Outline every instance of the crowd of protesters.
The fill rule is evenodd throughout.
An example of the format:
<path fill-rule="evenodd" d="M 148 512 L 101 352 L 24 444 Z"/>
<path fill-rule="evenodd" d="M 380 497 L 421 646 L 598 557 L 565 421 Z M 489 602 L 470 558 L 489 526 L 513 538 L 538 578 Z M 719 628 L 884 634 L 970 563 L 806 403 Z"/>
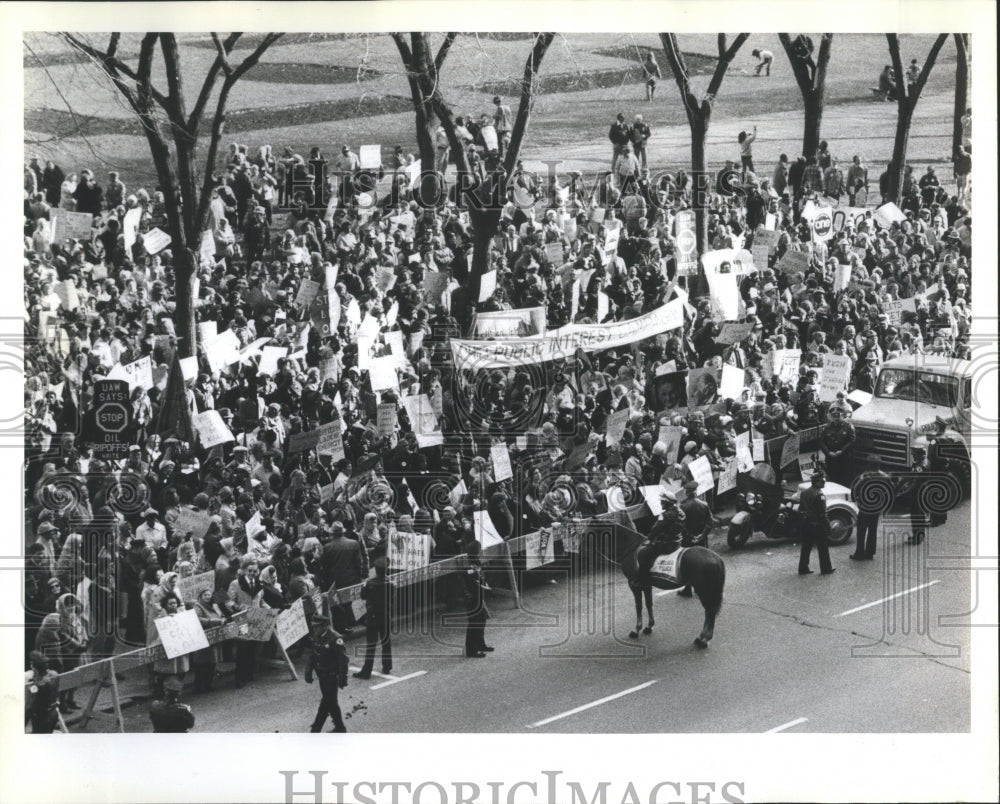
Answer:
<path fill-rule="evenodd" d="M 779 165 L 770 179 L 744 170 L 736 192 L 712 192 L 707 233 L 712 248 L 749 248 L 757 228 L 768 222 L 781 234 L 768 263 L 740 278 L 741 320 L 753 325 L 744 341 L 721 345 L 710 299 L 690 295 L 682 327 L 622 348 L 571 355 L 556 363 L 476 372 L 454 368 L 449 339 L 471 337 L 473 314 L 543 306 L 549 328 L 633 319 L 672 300 L 678 286 L 674 216 L 690 207 L 695 183 L 681 170 L 652 175 L 643 165 L 587 181 L 578 173 L 535 177 L 518 164 L 489 254 L 497 289 L 482 303 L 468 297 L 473 233 L 467 212 L 450 202 L 430 210 L 413 203 L 408 159 L 398 147 L 387 170 L 390 188 L 379 196 L 354 190 L 360 160 L 346 144 L 335 160 L 233 144 L 210 205 L 211 242 L 201 250 L 197 317 L 235 335 L 248 357 L 215 370 L 199 342 L 198 365 L 179 395 L 167 393 L 183 347 L 171 319 L 177 295 L 171 250 L 146 253 L 145 234 L 166 227 L 164 188 L 128 188 L 114 172 L 102 189 L 89 169 L 67 175 L 51 162 L 25 165 L 24 285 L 26 310 L 25 397 L 26 411 L 27 655 L 36 648 L 58 672 L 114 651 L 116 640 L 139 646 L 155 637 L 154 619 L 188 606 L 208 628 L 251 606 L 286 607 L 299 598 L 364 582 L 396 533 L 428 534 L 435 560 L 465 553 L 477 540 L 476 513 L 485 511 L 501 539 L 512 539 L 572 516 L 607 512 L 612 489 L 691 479 L 686 465 L 704 454 L 718 477 L 739 433 L 752 429 L 768 438 L 827 422 L 830 403 L 818 401 L 815 369 L 827 352 L 850 356 L 854 368 L 848 389 L 871 390 L 876 367 L 894 356 L 923 352 L 968 356 L 971 211 L 937 182 L 906 176 L 900 224 L 848 220 L 829 242 L 814 242 L 803 212 L 809 202 L 822 203 L 830 153 Z M 153 387 L 133 386 L 128 457 L 108 461 L 92 450 L 78 424 L 93 405 L 93 384 L 115 368 L 151 357 Z M 672 360 L 674 371 L 731 364 L 745 370 L 745 386 L 737 397 L 671 409 L 656 397 L 657 370 Z M 381 333 L 400 330 L 408 347 L 396 390 L 373 391 L 355 330 L 370 316 Z M 378 405 L 426 393 L 446 443 L 423 447 L 401 403 L 391 436 L 376 427 Z M 333 267 L 340 315 L 324 335 L 296 299 L 305 278 L 323 284 Z M 160 678 L 193 670 L 198 689 L 211 687 L 219 646 L 154 666 Z M 341 421 L 344 455 L 288 449 L 296 434 Z M 205 450 L 184 421 L 214 408 L 234 439 Z M 68 241 L 51 230 L 53 208 L 94 214 L 93 237 Z M 801 348 L 800 377 L 784 382 L 762 371 L 767 351 Z M 231 647 L 238 687 L 252 682 L 259 646 L 240 642 Z M 481 177 L 497 165 L 479 130 L 466 142 Z M 488 458 L 497 442 L 507 443 L 514 477 L 497 483 Z M 271 375 L 256 370 L 261 341 L 290 348 Z M 185 601 L 177 581 L 210 570 L 215 588 Z M 606 444 L 605 427 L 613 412 L 628 409 L 629 424 L 617 444 Z M 809 252 L 808 268 L 790 275 L 774 268 L 788 250 Z M 336 629 L 349 632 L 355 616 L 331 594 L 327 611 Z M 890 323 L 885 302 L 917 297 L 916 312 Z M 675 454 L 657 436 L 663 423 L 685 428 Z M 211 518 L 203 535 L 177 526 L 192 510 Z M 868 172 L 855 157 L 848 184 L 867 195 Z M 853 266 L 850 287 L 833 292 L 834 272 L 840 263 Z M 428 294 L 426 278 L 435 272 L 451 272 L 443 293 Z M 442 604 L 462 608 L 461 585 L 444 585 Z M 135 241 L 126 248 L 125 217 L 142 209 Z M 621 222 L 617 251 L 609 257 L 601 245 Z M 78 306 L 56 291 L 72 278 Z M 391 352 L 376 340 L 372 357 Z M 649 139 L 638 116 L 639 141 Z"/>

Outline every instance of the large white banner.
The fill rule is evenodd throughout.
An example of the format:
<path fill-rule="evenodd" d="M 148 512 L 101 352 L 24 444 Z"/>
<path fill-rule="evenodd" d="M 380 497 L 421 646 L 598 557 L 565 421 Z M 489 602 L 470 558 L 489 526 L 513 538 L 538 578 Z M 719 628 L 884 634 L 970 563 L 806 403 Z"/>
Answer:
<path fill-rule="evenodd" d="M 565 359 L 574 355 L 577 349 L 592 352 L 624 346 L 683 326 L 683 302 L 678 298 L 654 311 L 630 320 L 596 325 L 572 324 L 550 333 L 548 337 L 523 340 L 480 341 L 451 339 L 455 368 L 466 369 L 502 368 Z"/>

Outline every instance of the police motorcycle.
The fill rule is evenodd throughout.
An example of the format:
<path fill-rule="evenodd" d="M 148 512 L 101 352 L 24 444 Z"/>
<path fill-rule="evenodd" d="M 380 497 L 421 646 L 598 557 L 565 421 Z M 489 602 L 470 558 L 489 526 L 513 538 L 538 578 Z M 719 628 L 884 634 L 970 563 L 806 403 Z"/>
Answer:
<path fill-rule="evenodd" d="M 806 526 L 799 504 L 802 491 L 810 487 L 810 480 L 795 484 L 790 489 L 779 484 L 772 466 L 761 463 L 748 473 L 739 475 L 737 481 L 737 512 L 731 520 L 727 536 L 727 543 L 731 549 L 741 548 L 756 532 L 772 540 L 792 540 L 798 538 Z M 839 546 L 848 542 L 854 530 L 858 515 L 858 507 L 851 499 L 851 489 L 828 481 L 823 490 L 827 500 L 827 512 L 830 523 L 830 532 L 828 543 L 832 546 Z"/>

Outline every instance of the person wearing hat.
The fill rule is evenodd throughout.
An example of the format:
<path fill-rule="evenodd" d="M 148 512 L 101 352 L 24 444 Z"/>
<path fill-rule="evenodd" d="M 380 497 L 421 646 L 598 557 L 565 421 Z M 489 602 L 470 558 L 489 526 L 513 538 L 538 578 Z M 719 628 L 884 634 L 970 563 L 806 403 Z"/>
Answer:
<path fill-rule="evenodd" d="M 492 100 L 495 107 L 493 115 L 494 125 L 497 133 L 498 151 L 497 157 L 502 159 L 509 147 L 512 129 L 512 113 L 510 107 L 502 103 L 500 96 L 494 96 Z"/>
<path fill-rule="evenodd" d="M 164 695 L 163 699 L 154 701 L 150 709 L 150 719 L 155 733 L 187 733 L 195 724 L 195 719 L 191 707 L 179 701 L 179 695 L 183 688 L 183 683 L 177 676 L 171 676 L 163 684 Z"/>
<path fill-rule="evenodd" d="M 660 503 L 663 511 L 650 531 L 647 543 L 639 548 L 637 555 L 638 571 L 636 582 L 639 587 L 649 587 L 651 582 L 650 571 L 652 566 L 658 556 L 670 554 L 680 547 L 685 528 L 685 514 L 677 505 L 677 499 L 673 492 L 662 489 L 660 495 Z"/>
<path fill-rule="evenodd" d="M 848 419 L 849 408 L 840 393 L 837 400 L 831 404 L 828 412 L 829 422 L 820 430 L 820 446 L 823 453 L 826 470 L 833 481 L 847 486 L 853 475 L 854 447 L 856 439 L 855 429 Z"/>
<path fill-rule="evenodd" d="M 388 563 L 386 557 L 380 557 L 373 562 L 376 572 L 375 577 L 367 580 L 361 590 L 361 597 L 366 603 L 366 649 L 365 660 L 361 670 L 353 674 L 358 679 L 370 679 L 374 665 L 376 646 L 381 643 L 382 655 L 382 674 L 389 674 L 392 670 L 392 655 L 389 622 L 391 607 L 390 597 L 392 588 L 386 577 Z"/>
<path fill-rule="evenodd" d="M 135 538 L 142 540 L 160 556 L 161 569 L 166 567 L 167 534 L 165 525 L 158 521 L 159 513 L 151 507 L 142 512 L 143 522 L 135 528 Z"/>
<path fill-rule="evenodd" d="M 483 576 L 481 557 L 481 544 L 474 540 L 467 547 L 468 567 L 461 577 L 464 596 L 464 608 L 467 618 L 467 624 L 465 638 L 465 657 L 470 658 L 484 658 L 488 652 L 492 652 L 494 648 L 486 644 L 484 635 L 486 622 L 490 617 L 483 594 L 486 585 Z"/>
<path fill-rule="evenodd" d="M 59 685 L 59 674 L 50 665 L 47 657 L 39 651 L 30 651 L 31 675 L 26 687 L 26 722 L 30 721 L 33 734 L 52 734 L 60 720 L 58 707 Z"/>
<path fill-rule="evenodd" d="M 313 683 L 314 674 L 319 681 L 321 700 L 309 732 L 320 733 L 328 717 L 332 719 L 334 725 L 333 732 L 346 733 L 346 729 L 338 700 L 338 690 L 346 688 L 348 681 L 349 660 L 347 650 L 342 637 L 333 629 L 328 619 L 320 614 L 314 614 L 311 620 L 313 630 L 311 642 L 312 648 L 307 657 L 304 677 L 307 684 Z"/>
<path fill-rule="evenodd" d="M 883 509 L 870 510 L 860 503 L 857 521 L 857 534 L 855 551 L 848 557 L 855 561 L 872 560 L 876 552 L 879 520 Z M 868 458 L 868 470 L 861 474 L 851 488 L 855 500 L 862 501 L 869 499 L 878 501 L 884 497 L 885 490 L 890 482 L 890 476 L 881 469 L 881 459 L 875 454 Z M 866 486 L 870 492 L 865 492 Z"/>
<path fill-rule="evenodd" d="M 800 498 L 800 509 L 804 522 L 801 535 L 802 541 L 798 569 L 799 575 L 813 574 L 808 563 L 814 545 L 819 557 L 821 574 L 828 575 L 836 571 L 831 564 L 828 541 L 830 526 L 826 505 L 826 499 L 823 490 L 826 480 L 825 473 L 816 470 L 811 477 L 811 487 L 803 491 Z"/>
<path fill-rule="evenodd" d="M 930 524 L 929 512 L 923 499 L 922 488 L 930 477 L 931 467 L 928 457 L 928 440 L 923 437 L 917 437 L 911 444 L 912 462 L 908 470 L 895 474 L 895 480 L 898 494 L 907 500 L 911 523 L 911 534 L 907 539 L 907 544 L 918 545 L 925 540 Z"/>
<path fill-rule="evenodd" d="M 694 479 L 684 483 L 685 498 L 680 504 L 680 508 L 684 516 L 684 534 L 680 545 L 685 547 L 696 546 L 709 547 L 709 534 L 712 530 L 713 520 L 711 510 L 708 504 L 697 495 L 698 483 Z M 692 597 L 692 586 L 686 585 L 678 594 L 683 597 Z"/>
<path fill-rule="evenodd" d="M 55 575 L 57 566 L 56 551 L 58 543 L 58 539 L 59 529 L 49 521 L 43 521 L 36 527 L 36 539 L 35 543 L 41 546 L 43 552 L 43 556 L 41 562 L 46 569 L 50 577 Z"/>

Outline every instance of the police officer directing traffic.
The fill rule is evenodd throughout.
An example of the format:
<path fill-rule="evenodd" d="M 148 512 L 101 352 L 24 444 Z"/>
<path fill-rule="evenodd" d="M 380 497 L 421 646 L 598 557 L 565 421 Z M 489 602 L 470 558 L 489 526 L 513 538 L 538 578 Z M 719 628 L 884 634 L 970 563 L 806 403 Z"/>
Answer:
<path fill-rule="evenodd" d="M 151 704 L 150 715 L 154 733 L 186 733 L 195 725 L 195 719 L 191 707 L 179 701 L 179 695 L 183 687 L 183 682 L 175 676 L 171 676 L 163 683 L 164 693 L 164 699 L 155 701 Z"/>
<path fill-rule="evenodd" d="M 826 480 L 825 474 L 817 471 L 811 477 L 811 487 L 802 492 L 800 499 L 800 511 L 805 522 L 802 534 L 802 542 L 798 570 L 799 576 L 813 573 L 809 566 L 810 557 L 814 544 L 819 557 L 821 574 L 826 576 L 836 571 L 831 565 L 828 542 L 830 531 L 830 522 L 827 514 L 826 499 L 823 490 Z"/>

